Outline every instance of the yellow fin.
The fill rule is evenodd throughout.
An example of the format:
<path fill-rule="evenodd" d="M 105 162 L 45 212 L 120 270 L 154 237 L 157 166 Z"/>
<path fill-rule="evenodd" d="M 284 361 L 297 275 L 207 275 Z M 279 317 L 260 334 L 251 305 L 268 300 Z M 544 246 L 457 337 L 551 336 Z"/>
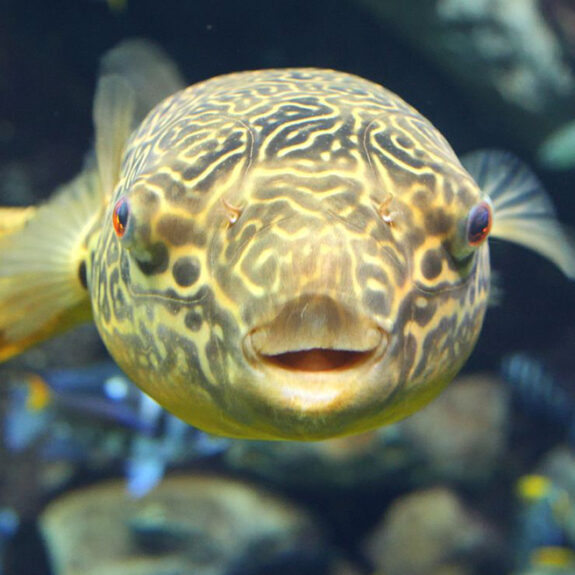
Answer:
<path fill-rule="evenodd" d="M 575 243 L 557 219 L 555 210 L 550 198 L 537 178 L 528 167 L 510 153 L 500 151 L 476 152 L 465 157 L 462 163 L 494 205 L 494 212 L 491 236 L 513 242 L 529 248 L 546 257 L 559 267 L 568 278 L 575 279 Z"/>
<path fill-rule="evenodd" d="M 21 229 L 26 222 L 34 215 L 36 208 L 32 207 L 4 207 L 0 209 L 0 236 L 10 233 L 13 233 Z"/>
<path fill-rule="evenodd" d="M 87 167 L 76 179 L 62 187 L 51 200 L 38 208 L 20 209 L 0 208 L 0 362 L 5 360 L 33 345 L 92 317 L 90 300 L 86 284 L 86 240 L 101 216 L 118 182 L 122 157 L 135 123 L 136 106 L 144 107 L 151 104 L 149 95 L 136 93 L 137 84 L 125 69 L 125 78 L 120 74 L 103 75 L 98 82 L 93 111 L 96 165 Z M 145 67 L 141 59 L 140 64 L 143 73 Z"/>
<path fill-rule="evenodd" d="M 0 236 L 0 361 L 5 360 L 32 345 L 83 321 L 90 320 L 91 308 L 87 291 L 83 283 L 81 267 L 85 257 L 84 241 L 89 230 L 102 205 L 98 175 L 94 170 L 88 169 L 74 180 L 60 189 L 53 199 L 36 209 L 32 216 L 17 231 Z"/>

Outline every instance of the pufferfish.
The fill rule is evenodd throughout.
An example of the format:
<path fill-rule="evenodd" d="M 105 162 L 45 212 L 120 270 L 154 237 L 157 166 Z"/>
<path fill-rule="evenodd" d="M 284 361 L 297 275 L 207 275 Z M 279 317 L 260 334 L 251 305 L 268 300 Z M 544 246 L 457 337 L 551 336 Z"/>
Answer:
<path fill-rule="evenodd" d="M 351 74 L 322 69 L 271 69 L 227 74 L 182 89 L 176 68 L 152 46 L 134 41 L 113 51 L 105 60 L 94 103 L 95 150 L 82 173 L 41 207 L 0 211 L 0 358 L 4 360 L 67 328 L 92 318 L 109 352 L 128 376 L 143 390 L 173 414 L 204 431 L 237 438 L 316 440 L 362 432 L 406 417 L 432 400 L 456 375 L 472 351 L 483 323 L 490 283 L 488 236 L 515 241 L 553 260 L 569 278 L 575 278 L 575 249 L 556 219 L 553 206 L 537 180 L 518 160 L 501 152 L 474 154 L 462 163 L 437 129 L 404 100 L 381 86 Z"/>

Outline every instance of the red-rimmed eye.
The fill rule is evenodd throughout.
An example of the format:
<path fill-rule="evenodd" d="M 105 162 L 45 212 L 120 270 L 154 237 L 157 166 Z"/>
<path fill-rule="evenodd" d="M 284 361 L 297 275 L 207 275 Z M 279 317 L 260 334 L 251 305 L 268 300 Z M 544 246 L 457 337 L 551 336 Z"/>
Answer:
<path fill-rule="evenodd" d="M 490 231 L 492 224 L 492 211 L 490 205 L 484 201 L 472 208 L 469 214 L 467 225 L 467 241 L 472 246 L 477 246 L 483 242 L 487 237 Z"/>
<path fill-rule="evenodd" d="M 114 229 L 118 237 L 122 237 L 125 233 L 128 223 L 129 216 L 130 212 L 129 206 L 126 198 L 122 198 L 117 201 L 114 207 L 113 214 L 113 223 Z"/>

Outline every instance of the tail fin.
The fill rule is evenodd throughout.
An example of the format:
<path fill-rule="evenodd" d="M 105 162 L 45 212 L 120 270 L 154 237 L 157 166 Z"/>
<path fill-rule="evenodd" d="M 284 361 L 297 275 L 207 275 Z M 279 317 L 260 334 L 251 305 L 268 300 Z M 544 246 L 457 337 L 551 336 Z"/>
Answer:
<path fill-rule="evenodd" d="M 0 361 L 4 361 L 30 346 L 83 321 L 88 321 L 91 316 L 91 309 L 83 275 L 85 253 L 84 240 L 89 225 L 101 206 L 98 174 L 92 170 L 87 170 L 70 183 L 64 186 L 49 203 L 27 212 L 25 216 L 7 209 L 0 210 L 0 230 L 10 230 L 0 236 Z"/>

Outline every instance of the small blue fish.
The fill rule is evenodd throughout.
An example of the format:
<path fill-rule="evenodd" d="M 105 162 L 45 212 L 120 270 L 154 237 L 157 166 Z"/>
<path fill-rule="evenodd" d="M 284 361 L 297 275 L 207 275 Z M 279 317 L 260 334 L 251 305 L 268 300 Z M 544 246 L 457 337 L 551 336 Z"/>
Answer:
<path fill-rule="evenodd" d="M 505 356 L 502 361 L 501 368 L 501 375 L 510 385 L 513 398 L 521 410 L 531 417 L 544 420 L 547 424 L 566 431 L 567 437 L 571 445 L 575 447 L 575 391 L 571 378 L 563 377 L 560 369 L 552 367 L 555 362 L 550 359 L 546 361 L 524 352 L 519 352 Z"/>
<path fill-rule="evenodd" d="M 42 457 L 48 460 L 61 459 L 80 461 L 90 457 L 90 453 L 97 451 L 86 444 L 102 440 L 101 427 L 102 422 L 126 434 L 127 441 L 120 442 L 118 449 L 124 451 L 109 453 L 110 459 L 124 458 L 128 492 L 135 497 L 143 496 L 157 485 L 163 477 L 167 466 L 174 462 L 192 461 L 217 454 L 227 447 L 227 441 L 210 437 L 164 411 L 156 402 L 133 385 L 112 362 L 107 362 L 85 368 L 48 370 L 37 374 L 26 374 L 12 381 L 1 434 L 4 445 L 9 451 L 17 452 L 39 444 Z M 78 431 L 61 433 L 62 422 Z M 95 435 L 89 431 L 91 425 L 100 432 Z"/>

